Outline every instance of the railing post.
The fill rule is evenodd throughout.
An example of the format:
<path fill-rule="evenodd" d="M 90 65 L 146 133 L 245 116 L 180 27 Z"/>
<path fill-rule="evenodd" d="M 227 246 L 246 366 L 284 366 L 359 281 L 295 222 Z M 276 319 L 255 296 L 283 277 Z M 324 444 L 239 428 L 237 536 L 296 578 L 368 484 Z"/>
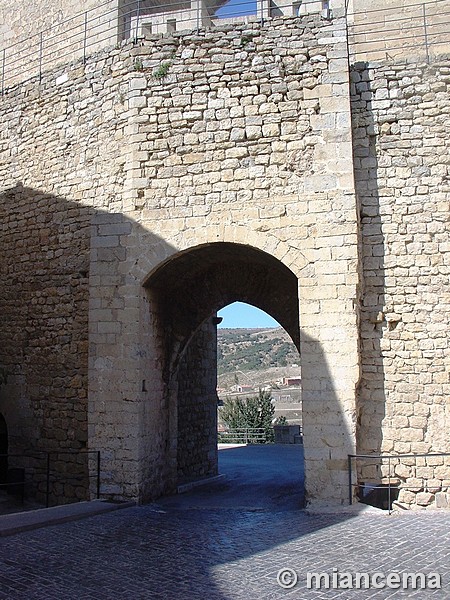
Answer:
<path fill-rule="evenodd" d="M 88 14 L 87 10 L 84 14 L 84 30 L 83 49 L 83 63 L 87 62 L 86 61 L 86 56 L 87 38 L 87 34 L 88 18 Z"/>
<path fill-rule="evenodd" d="M 141 7 L 140 0 L 137 0 L 137 8 L 136 25 L 135 38 L 135 42 L 137 42 L 138 38 L 139 27 L 140 15 L 140 11 Z"/>
<path fill-rule="evenodd" d="M 51 453 L 47 452 L 47 456 L 46 475 L 46 508 L 50 507 L 49 506 L 50 485 L 50 454 Z"/>
<path fill-rule="evenodd" d="M 424 3 L 423 2 L 422 7 L 423 24 L 424 32 L 424 41 L 425 43 L 426 59 L 428 65 L 430 61 L 429 52 L 428 36 L 427 25 L 426 4 Z"/>
<path fill-rule="evenodd" d="M 40 34 L 39 51 L 39 80 L 40 82 L 42 78 L 42 74 L 43 54 L 43 33 L 41 30 Z"/>
<path fill-rule="evenodd" d="M 6 54 L 6 49 L 3 49 L 2 58 L 2 71 L 1 88 L 1 92 L 2 96 L 4 95 L 5 77 Z"/>
<path fill-rule="evenodd" d="M 97 451 L 97 499 L 101 498 L 100 497 L 100 451 Z"/>
<path fill-rule="evenodd" d="M 388 457 L 388 506 L 389 516 L 391 513 L 391 459 L 389 455 Z"/>
<path fill-rule="evenodd" d="M 197 34 L 199 34 L 200 30 L 200 22 L 201 24 L 200 17 L 200 11 L 201 1 L 203 0 L 196 0 L 196 11 L 197 29 Z"/>
<path fill-rule="evenodd" d="M 348 485 L 349 501 L 349 505 L 352 505 L 353 498 L 352 487 L 352 456 L 348 454 Z"/>

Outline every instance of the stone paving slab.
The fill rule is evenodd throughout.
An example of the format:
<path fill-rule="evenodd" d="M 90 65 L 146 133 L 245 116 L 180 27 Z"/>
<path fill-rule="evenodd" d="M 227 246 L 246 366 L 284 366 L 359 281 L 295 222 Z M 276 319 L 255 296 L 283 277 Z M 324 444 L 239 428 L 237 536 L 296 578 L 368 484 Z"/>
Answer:
<path fill-rule="evenodd" d="M 220 464 L 225 480 L 144 506 L 135 507 L 0 538 L 0 600 L 304 600 L 321 599 L 354 600 L 402 598 L 450 600 L 450 512 L 389 514 L 362 504 L 337 510 L 316 506 L 305 511 L 300 510 L 303 480 L 301 450 L 294 447 L 238 448 L 221 453 Z M 437 590 L 411 589 L 307 589 L 306 573 L 317 572 L 331 575 L 335 572 L 425 573 L 438 572 L 442 578 L 442 588 Z M 286 567 L 294 570 L 299 580 L 292 589 L 283 589 L 277 582 L 277 573 Z"/>
<path fill-rule="evenodd" d="M 450 599 L 450 516 L 448 512 L 394 515 L 389 517 L 372 513 L 352 514 L 311 514 L 298 510 L 263 510 L 172 508 L 159 504 L 136 507 L 7 537 L 0 540 L 0 599 L 11 600 L 71 600 L 128 600 L 133 599 L 166 600 L 308 600 L 314 598 L 340 599 L 427 598 Z M 321 571 L 330 573 L 334 570 L 354 572 L 439 572 L 442 577 L 442 590 L 363 589 L 359 590 L 306 590 L 305 576 L 308 571 Z M 298 573 L 299 582 L 293 589 L 283 589 L 277 583 L 277 572 L 288 566 Z"/>

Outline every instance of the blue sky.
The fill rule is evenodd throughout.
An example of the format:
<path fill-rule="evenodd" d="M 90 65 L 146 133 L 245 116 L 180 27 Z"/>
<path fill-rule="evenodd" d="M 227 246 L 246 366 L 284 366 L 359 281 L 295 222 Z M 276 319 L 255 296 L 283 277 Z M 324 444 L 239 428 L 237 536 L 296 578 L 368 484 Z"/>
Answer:
<path fill-rule="evenodd" d="M 223 322 L 219 324 L 218 328 L 263 328 L 280 327 L 279 323 L 263 311 L 246 303 L 236 302 L 224 308 L 218 312 L 218 316 L 223 318 Z"/>
<path fill-rule="evenodd" d="M 216 11 L 216 17 L 223 18 L 236 16 L 249 15 L 256 14 L 256 0 L 230 0 Z"/>

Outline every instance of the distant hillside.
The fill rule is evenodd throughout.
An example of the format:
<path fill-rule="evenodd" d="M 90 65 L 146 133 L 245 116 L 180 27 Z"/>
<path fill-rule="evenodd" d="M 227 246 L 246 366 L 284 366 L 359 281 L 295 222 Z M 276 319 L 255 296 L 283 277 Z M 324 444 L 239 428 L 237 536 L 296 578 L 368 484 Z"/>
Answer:
<path fill-rule="evenodd" d="M 283 328 L 267 329 L 218 329 L 218 374 L 221 375 L 234 373 L 238 371 L 263 371 L 276 367 L 288 367 L 299 363 L 299 355 L 292 341 Z"/>

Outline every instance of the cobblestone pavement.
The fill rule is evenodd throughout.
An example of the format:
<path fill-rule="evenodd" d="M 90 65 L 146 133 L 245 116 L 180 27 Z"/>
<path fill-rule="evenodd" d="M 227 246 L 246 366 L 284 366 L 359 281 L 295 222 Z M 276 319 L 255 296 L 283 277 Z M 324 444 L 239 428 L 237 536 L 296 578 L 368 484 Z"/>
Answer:
<path fill-rule="evenodd" d="M 405 514 L 390 517 L 384 514 L 311 514 L 292 508 L 291 504 L 254 509 L 197 504 L 195 493 L 182 502 L 161 501 L 157 504 L 131 508 L 79 521 L 14 535 L 0 540 L 0 599 L 79 600 L 132 600 L 136 599 L 169 600 L 275 600 L 415 598 L 450 599 L 450 512 Z M 343 572 L 379 572 L 440 573 L 443 588 L 431 590 L 417 589 L 306 589 L 306 573 L 319 571 L 333 575 L 333 569 Z M 298 573 L 298 584 L 291 589 L 283 589 L 277 582 L 277 573 L 287 566 Z"/>

